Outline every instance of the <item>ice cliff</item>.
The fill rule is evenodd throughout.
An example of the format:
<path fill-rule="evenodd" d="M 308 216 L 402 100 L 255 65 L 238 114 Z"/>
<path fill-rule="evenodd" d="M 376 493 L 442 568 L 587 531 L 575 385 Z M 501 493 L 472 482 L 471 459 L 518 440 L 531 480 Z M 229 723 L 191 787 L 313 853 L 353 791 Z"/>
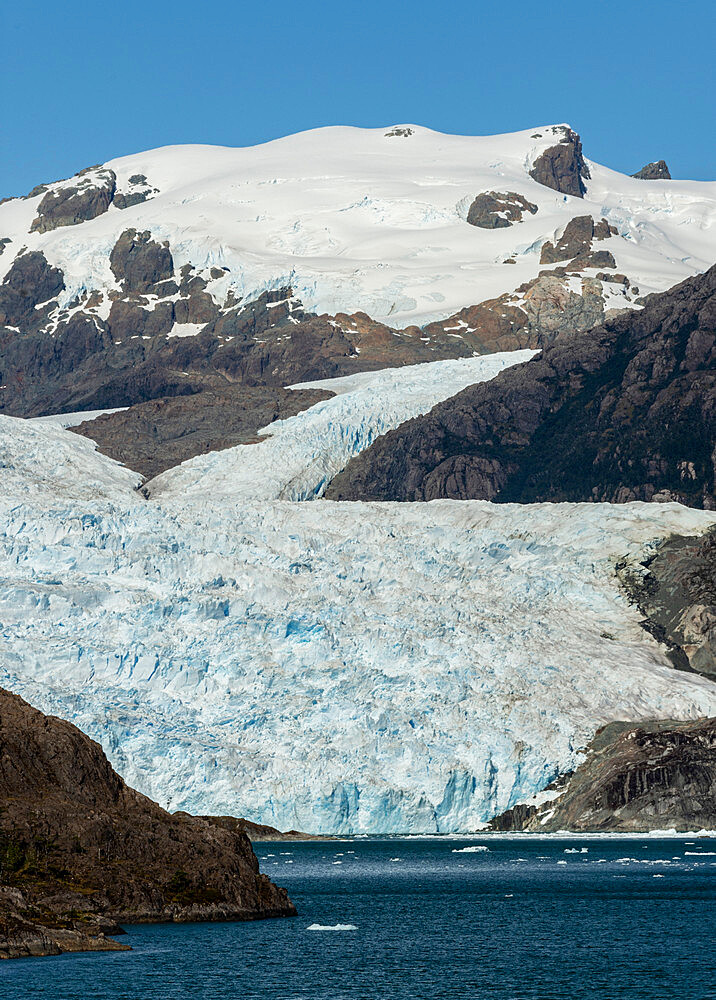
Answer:
<path fill-rule="evenodd" d="M 339 381 L 340 395 L 270 429 L 268 441 L 193 460 L 161 478 L 164 485 L 146 500 L 135 489 L 139 477 L 93 451 L 92 443 L 52 424 L 0 417 L 0 519 L 3 574 L 0 583 L 0 683 L 42 709 L 69 719 L 98 741 L 126 780 L 171 809 L 240 815 L 275 826 L 327 832 L 467 831 L 549 783 L 558 771 L 571 768 L 598 726 L 611 720 L 716 716 L 716 684 L 672 669 L 657 643 L 639 627 L 639 615 L 619 592 L 612 568 L 616 559 L 636 557 L 670 531 L 696 533 L 716 522 L 716 514 L 668 504 L 542 504 L 521 506 L 442 501 L 427 504 L 301 503 L 278 496 L 314 496 L 324 474 L 347 460 L 351 428 L 360 448 L 384 419 L 403 420 L 430 405 L 423 386 L 465 377 L 456 370 L 422 367 L 412 381 L 409 369 Z M 332 437 L 316 432 L 316 423 L 341 429 Z"/>

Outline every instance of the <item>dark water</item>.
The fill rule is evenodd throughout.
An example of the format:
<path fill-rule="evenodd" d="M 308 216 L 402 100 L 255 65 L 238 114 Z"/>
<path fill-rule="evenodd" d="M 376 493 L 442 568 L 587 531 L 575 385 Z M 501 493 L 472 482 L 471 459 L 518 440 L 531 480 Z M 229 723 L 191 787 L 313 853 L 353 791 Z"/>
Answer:
<path fill-rule="evenodd" d="M 135 927 L 124 940 L 132 944 L 133 952 L 67 956 L 0 963 L 0 999 L 16 1000 L 40 997 L 61 1000 L 153 1000 L 159 998 L 310 1000 L 394 1000 L 452 998 L 476 1000 L 655 1000 L 716 998 L 716 840 L 578 840 L 489 840 L 489 853 L 454 853 L 476 841 L 356 841 L 293 845 L 256 845 L 264 870 L 288 888 L 300 912 L 298 919 L 239 924 Z M 355 931 L 307 930 L 310 924 L 352 924 Z"/>

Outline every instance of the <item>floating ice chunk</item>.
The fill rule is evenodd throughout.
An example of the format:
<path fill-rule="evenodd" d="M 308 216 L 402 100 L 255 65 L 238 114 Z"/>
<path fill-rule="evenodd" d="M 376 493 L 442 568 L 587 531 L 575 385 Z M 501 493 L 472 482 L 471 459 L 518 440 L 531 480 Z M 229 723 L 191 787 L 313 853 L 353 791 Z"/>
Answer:
<path fill-rule="evenodd" d="M 474 853 L 489 852 L 489 847 L 482 845 L 477 845 L 475 846 L 470 846 L 458 849 L 453 849 L 451 853 Z"/>
<path fill-rule="evenodd" d="M 356 925 L 348 924 L 322 925 L 314 923 L 305 928 L 310 931 L 354 931 L 358 929 Z"/>

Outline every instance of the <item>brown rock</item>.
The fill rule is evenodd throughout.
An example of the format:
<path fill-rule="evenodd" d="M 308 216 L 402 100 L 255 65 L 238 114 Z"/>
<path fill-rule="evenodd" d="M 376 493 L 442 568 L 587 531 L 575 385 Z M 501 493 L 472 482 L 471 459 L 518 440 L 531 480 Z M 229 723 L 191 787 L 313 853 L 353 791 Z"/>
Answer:
<path fill-rule="evenodd" d="M 497 831 L 516 830 L 544 833 L 566 830 L 577 832 L 642 832 L 661 829 L 674 829 L 685 832 L 716 827 L 716 718 L 687 722 L 661 720 L 646 722 L 615 722 L 600 729 L 587 750 L 587 758 L 572 775 L 561 778 L 554 786 L 554 798 L 537 807 L 528 803 L 517 806 L 491 821 L 490 828 Z"/>
<path fill-rule="evenodd" d="M 492 191 L 479 194 L 472 203 L 468 211 L 467 222 L 471 225 L 486 229 L 504 228 L 522 220 L 525 211 L 535 214 L 539 208 L 522 196 L 513 192 L 496 192 Z"/>
<path fill-rule="evenodd" d="M 18 936 L 8 925 L 19 916 L 64 951 L 82 945 L 72 936 L 65 942 L 56 930 L 70 930 L 95 939 L 120 922 L 246 919 L 292 915 L 296 912 L 285 892 L 259 873 L 257 861 L 246 835 L 187 815 L 172 816 L 144 796 L 129 788 L 110 766 L 100 747 L 69 723 L 40 714 L 20 698 L 0 689 L 0 869 L 3 887 L 15 893 L 0 895 L 0 913 L 5 921 L 5 940 Z"/>
<path fill-rule="evenodd" d="M 583 179 L 590 179 L 590 173 L 582 154 L 581 140 L 578 134 L 565 127 L 556 127 L 551 131 L 561 136 L 559 143 L 545 150 L 534 162 L 532 168 L 529 172 L 531 177 L 539 183 L 567 195 L 582 198 L 586 191 Z"/>
<path fill-rule="evenodd" d="M 61 227 L 76 225 L 94 218 L 106 212 L 112 202 L 116 187 L 116 176 L 110 168 L 88 168 L 75 176 L 79 178 L 76 184 L 48 190 L 39 204 L 36 217 L 32 223 L 30 231 L 44 233 Z"/>
<path fill-rule="evenodd" d="M 173 277 L 173 260 L 168 245 L 161 244 L 151 239 L 151 233 L 147 231 L 139 233 L 134 229 L 128 229 L 122 233 L 110 254 L 110 267 L 117 281 L 121 283 L 126 291 L 139 294 L 155 292 L 155 285 Z"/>
<path fill-rule="evenodd" d="M 319 390 L 297 391 L 275 388 L 236 385 L 204 390 L 196 394 L 157 399 L 135 405 L 124 411 L 104 415 L 70 429 L 94 440 L 101 452 L 119 461 L 148 479 L 197 455 L 242 444 L 255 443 L 260 446 L 259 430 L 277 419 L 285 419 L 333 394 Z"/>
<path fill-rule="evenodd" d="M 687 280 L 666 293 L 650 296 L 642 312 L 623 312 L 579 337 L 558 341 L 529 362 L 507 370 L 488 383 L 473 386 L 382 437 L 349 463 L 325 493 L 328 499 L 375 500 L 422 500 L 447 496 L 463 499 L 492 499 L 500 502 L 674 500 L 695 507 L 716 508 L 716 265 L 706 273 Z"/>
<path fill-rule="evenodd" d="M 671 176 L 667 165 L 664 160 L 660 160 L 648 164 L 643 167 L 636 173 L 630 176 L 638 179 L 651 180 L 670 180 Z"/>

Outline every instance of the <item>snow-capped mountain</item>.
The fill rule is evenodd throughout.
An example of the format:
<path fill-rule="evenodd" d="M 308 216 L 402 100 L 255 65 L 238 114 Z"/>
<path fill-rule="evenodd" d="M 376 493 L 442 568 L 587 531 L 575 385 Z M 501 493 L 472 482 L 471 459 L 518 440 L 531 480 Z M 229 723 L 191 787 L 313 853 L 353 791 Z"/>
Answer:
<path fill-rule="evenodd" d="M 581 335 L 577 367 L 561 352 L 542 383 L 579 392 L 610 358 L 595 331 L 612 309 L 640 308 L 645 299 L 712 263 L 716 184 L 629 177 L 584 159 L 579 137 L 566 125 L 495 137 L 444 136 L 413 125 L 384 129 L 325 128 L 248 149 L 173 147 L 114 160 L 0 205 L 0 412 L 0 457 L 0 684 L 76 724 L 101 743 L 126 780 L 171 808 L 240 815 L 269 825 L 327 832 L 469 831 L 574 767 L 598 726 L 614 720 L 693 719 L 716 714 L 716 685 L 706 677 L 676 671 L 618 585 L 616 562 L 640 576 L 645 558 L 671 533 L 701 534 L 716 524 L 716 513 L 668 503 L 499 504 L 441 499 L 432 503 L 329 502 L 321 498 L 327 485 L 378 438 L 475 384 L 489 381 L 490 420 L 463 419 L 439 442 L 410 424 L 410 447 L 389 454 L 398 479 L 416 459 L 441 463 L 459 446 L 495 475 L 495 429 L 510 448 L 551 403 L 532 376 L 536 351 Z M 713 334 L 708 303 L 688 322 L 676 296 L 674 365 L 667 370 L 645 319 L 666 322 L 669 305 L 649 300 L 634 335 L 641 348 L 623 396 L 620 462 L 630 468 L 628 419 L 648 368 L 661 401 L 697 376 L 708 404 L 708 353 Z M 131 458 L 171 439 L 174 455 L 141 481 Z M 106 452 L 120 456 L 128 468 L 95 451 L 90 420 L 101 412 Z M 689 425 L 679 442 L 679 468 L 692 479 L 689 448 L 699 429 Z M 283 410 L 289 387 L 314 394 Z M 222 428 L 227 407 L 243 411 L 233 428 Z M 505 384 L 529 387 L 502 399 Z"/>
<path fill-rule="evenodd" d="M 85 293 L 100 291 L 106 295 L 96 313 L 106 319 L 110 305 L 107 293 L 118 288 L 109 257 L 122 232 L 131 227 L 168 243 L 177 268 L 190 264 L 200 272 L 215 270 L 207 291 L 221 305 L 229 293 L 251 299 L 264 290 L 290 286 L 309 311 L 330 313 L 362 311 L 397 328 L 443 318 L 465 307 L 512 290 L 539 274 L 541 246 L 555 239 L 574 215 L 605 219 L 616 230 L 599 248 L 612 252 L 618 272 L 626 273 L 641 294 L 664 289 L 713 263 L 713 237 L 709 231 L 716 217 L 716 184 L 677 180 L 643 181 L 585 160 L 584 197 L 550 189 L 529 175 L 542 154 L 562 142 L 569 126 L 548 126 L 506 135 L 479 137 L 447 135 L 414 125 L 387 129 L 323 128 L 247 148 L 195 146 L 166 147 L 113 160 L 76 178 L 42 187 L 37 195 L 0 204 L 0 237 L 10 240 L 0 261 L 0 279 L 21 247 L 41 251 L 64 275 L 65 287 L 58 300 L 61 309 Z M 521 211 L 521 220 L 488 229 L 467 222 L 473 199 L 485 192 L 520 195 L 535 210 Z M 44 225 L 38 210 L 46 197 L 78 196 L 87 191 L 83 212 L 53 210 Z M 503 223 L 511 222 L 503 206 L 495 211 Z"/>

